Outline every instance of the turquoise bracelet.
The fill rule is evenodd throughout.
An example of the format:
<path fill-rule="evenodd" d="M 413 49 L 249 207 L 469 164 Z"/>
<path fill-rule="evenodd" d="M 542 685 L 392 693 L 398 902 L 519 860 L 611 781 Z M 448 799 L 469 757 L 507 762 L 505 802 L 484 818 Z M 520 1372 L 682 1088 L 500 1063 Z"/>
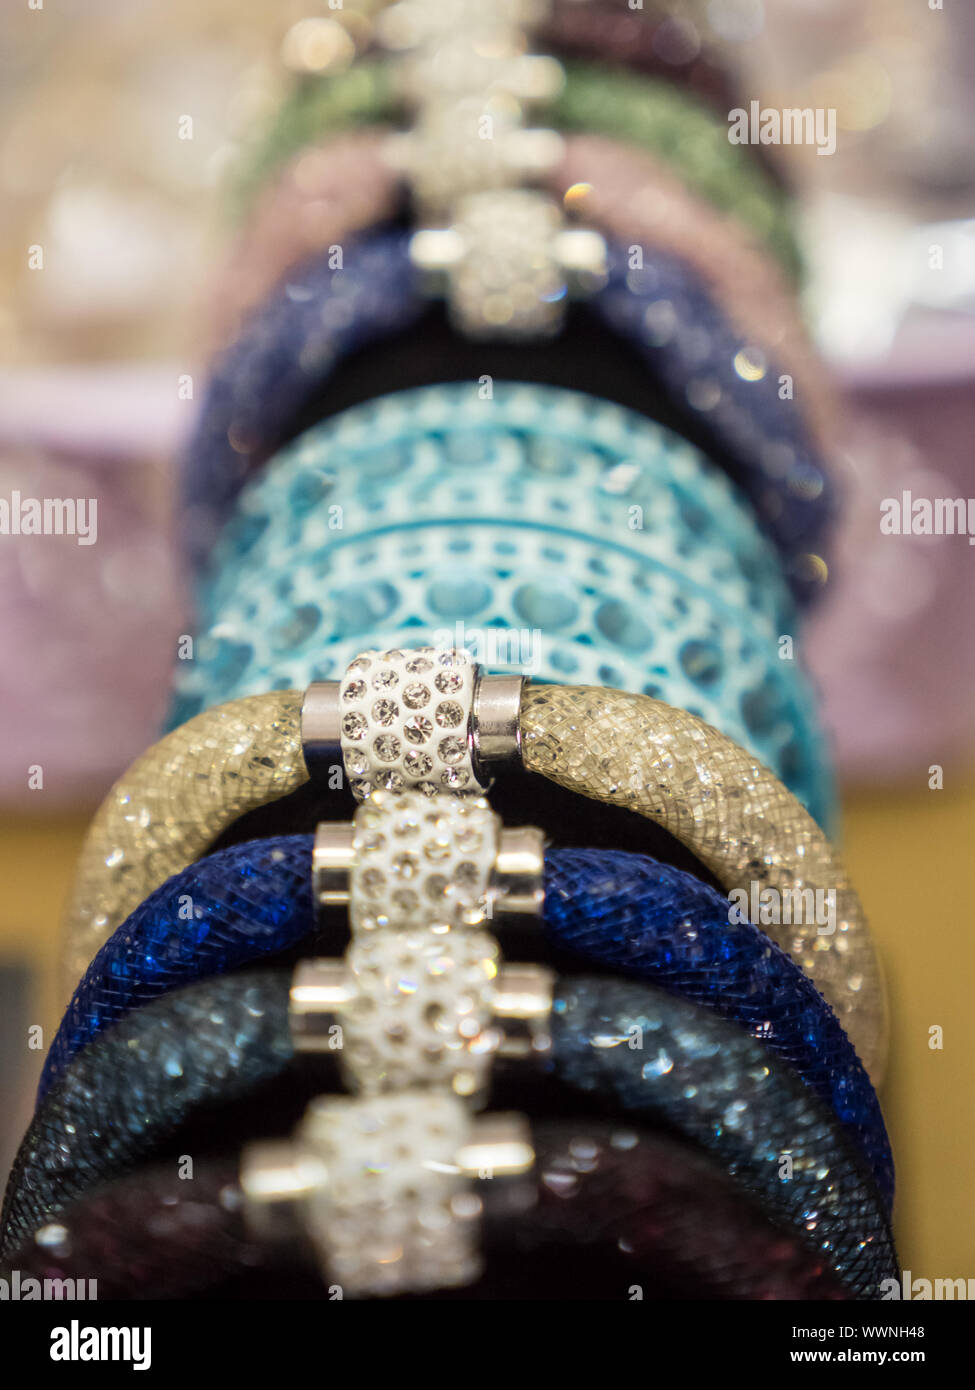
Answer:
<path fill-rule="evenodd" d="M 219 701 L 335 677 L 365 647 L 468 645 L 489 671 L 522 670 L 541 680 L 605 685 L 647 694 L 691 711 L 748 748 L 777 774 L 823 825 L 833 816 L 833 788 L 813 701 L 791 646 L 798 624 L 774 547 L 759 530 L 745 497 L 691 445 L 633 411 L 563 389 L 494 382 L 490 388 L 464 383 L 401 392 L 343 412 L 299 437 L 244 489 L 213 556 L 212 577 L 201 592 L 193 659 L 180 664 L 170 728 Z"/>

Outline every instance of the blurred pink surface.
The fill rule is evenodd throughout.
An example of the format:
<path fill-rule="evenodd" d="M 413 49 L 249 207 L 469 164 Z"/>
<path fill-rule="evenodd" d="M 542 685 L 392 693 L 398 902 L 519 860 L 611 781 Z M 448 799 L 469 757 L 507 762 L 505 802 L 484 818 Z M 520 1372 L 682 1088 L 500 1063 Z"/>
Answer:
<path fill-rule="evenodd" d="M 928 766 L 969 754 L 975 744 L 975 551 L 964 536 L 893 536 L 880 533 L 881 501 L 910 490 L 916 498 L 967 498 L 975 493 L 975 473 L 970 442 L 975 432 L 975 393 L 970 380 L 937 383 L 915 381 L 915 385 L 859 386 L 850 393 L 851 419 L 846 453 L 852 469 L 826 597 L 810 623 L 804 653 L 821 692 L 824 721 L 833 738 L 839 771 L 846 780 L 884 781 L 927 774 Z"/>
<path fill-rule="evenodd" d="M 190 407 L 176 398 L 176 373 L 122 371 L 68 371 L 7 375 L 0 379 L 0 497 L 97 499 L 97 541 L 89 546 L 68 535 L 0 535 L 0 648 L 6 657 L 0 670 L 0 799 L 35 812 L 98 798 L 116 775 L 156 737 L 165 704 L 176 639 L 185 628 L 185 606 L 169 531 L 168 473 L 158 460 L 175 447 Z M 28 768 L 39 765 L 43 772 L 43 789 L 28 789 Z"/>

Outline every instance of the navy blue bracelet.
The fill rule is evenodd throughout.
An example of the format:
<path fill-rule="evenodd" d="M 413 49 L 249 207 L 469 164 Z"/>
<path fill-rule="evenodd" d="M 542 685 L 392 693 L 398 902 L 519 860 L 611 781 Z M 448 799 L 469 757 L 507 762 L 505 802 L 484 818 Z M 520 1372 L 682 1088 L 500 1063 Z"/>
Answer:
<path fill-rule="evenodd" d="M 587 301 L 595 315 L 634 346 L 684 418 L 693 418 L 707 448 L 726 461 L 730 472 L 749 497 L 762 524 L 782 554 L 787 577 L 799 597 L 807 600 L 821 580 L 808 556 L 820 554 L 836 506 L 830 484 L 796 401 L 781 398 L 775 363 L 742 375 L 737 364 L 748 358 L 749 344 L 721 312 L 698 275 L 678 258 L 649 250 L 642 269 L 631 269 L 626 248 L 610 245 L 608 283 Z M 206 394 L 199 424 L 184 461 L 183 494 L 190 551 L 202 566 L 243 480 L 298 429 L 302 415 L 344 355 L 413 324 L 429 306 L 409 256 L 409 234 L 385 231 L 344 247 L 343 268 L 334 270 L 327 255 L 294 270 L 247 323 L 240 336 L 218 362 Z"/>
<path fill-rule="evenodd" d="M 730 923 L 727 897 L 687 873 L 644 856 L 610 851 L 551 849 L 546 854 L 544 929 L 549 945 L 633 977 L 649 980 L 674 994 L 705 1006 L 744 1028 L 789 1064 L 837 1117 L 868 1160 L 889 1211 L 895 1182 L 891 1151 L 876 1093 L 840 1024 L 819 993 L 788 956 L 755 927 Z M 310 834 L 248 842 L 212 855 L 168 880 L 133 913 L 98 953 L 72 999 L 46 1059 L 38 1094 L 42 1100 L 76 1053 L 135 1008 L 196 979 L 225 972 L 304 943 L 315 933 Z"/>
<path fill-rule="evenodd" d="M 839 1125 L 793 1071 L 746 1033 L 711 1012 L 640 983 L 577 976 L 555 982 L 551 1049 L 544 1095 L 558 1107 L 562 1087 L 594 1096 L 598 1107 L 661 1120 L 705 1149 L 758 1202 L 773 1221 L 795 1232 L 857 1297 L 879 1298 L 883 1280 L 896 1277 L 897 1263 L 887 1215 L 869 1171 Z M 296 1059 L 288 1023 L 290 972 L 266 970 L 204 981 L 152 1002 L 123 1020 L 76 1057 L 36 1113 L 15 1159 L 5 1199 L 0 1259 L 78 1196 L 154 1154 L 187 1122 L 292 1074 Z M 499 1063 L 495 1073 L 502 1099 L 515 1062 Z"/>

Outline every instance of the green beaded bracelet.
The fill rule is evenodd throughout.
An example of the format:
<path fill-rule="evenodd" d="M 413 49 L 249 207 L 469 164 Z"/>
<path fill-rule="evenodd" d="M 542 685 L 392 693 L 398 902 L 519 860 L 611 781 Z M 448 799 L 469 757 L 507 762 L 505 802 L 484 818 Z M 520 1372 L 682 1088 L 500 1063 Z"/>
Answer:
<path fill-rule="evenodd" d="M 735 215 L 766 244 L 794 278 L 799 274 L 800 262 L 788 198 L 742 147 L 730 144 L 726 127 L 696 98 L 659 80 L 589 64 L 565 63 L 566 82 L 557 97 L 540 111 L 540 117 L 558 128 L 596 133 L 647 149 L 671 166 L 690 188 L 725 213 Z M 389 62 L 370 60 L 332 77 L 303 80 L 295 87 L 237 182 L 236 202 L 243 210 L 266 178 L 299 149 L 329 133 L 355 125 L 389 120 L 397 105 L 394 68 Z"/>

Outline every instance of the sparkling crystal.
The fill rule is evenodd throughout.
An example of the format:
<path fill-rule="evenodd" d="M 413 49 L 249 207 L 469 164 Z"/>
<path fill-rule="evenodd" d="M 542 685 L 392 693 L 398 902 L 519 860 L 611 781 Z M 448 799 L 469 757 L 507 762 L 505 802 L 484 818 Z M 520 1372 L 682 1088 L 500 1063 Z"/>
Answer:
<path fill-rule="evenodd" d="M 410 775 L 420 778 L 427 777 L 434 767 L 433 759 L 429 754 L 415 750 L 410 750 L 407 754 L 403 764 Z"/>
<path fill-rule="evenodd" d="M 373 748 L 375 755 L 380 761 L 388 763 L 393 762 L 399 757 L 401 749 L 400 740 L 393 735 L 387 734 L 378 736 L 374 741 Z"/>
<path fill-rule="evenodd" d="M 392 861 L 393 868 L 397 875 L 405 879 L 411 879 L 416 876 L 420 866 L 420 861 L 415 854 L 408 852 L 396 854 Z"/>
<path fill-rule="evenodd" d="M 441 901 L 447 894 L 450 883 L 445 876 L 438 874 L 433 874 L 427 880 L 424 891 L 429 899 L 435 902 Z"/>
<path fill-rule="evenodd" d="M 399 714 L 399 708 L 394 700 L 384 698 L 374 702 L 371 712 L 373 719 L 382 726 L 389 726 L 395 721 Z"/>
<path fill-rule="evenodd" d="M 427 705 L 433 696 L 427 685 L 417 682 L 406 687 L 403 693 L 403 701 L 410 709 L 420 709 Z"/>
<path fill-rule="evenodd" d="M 423 715 L 414 715 L 405 721 L 403 732 L 407 741 L 416 744 L 421 744 L 427 741 L 433 732 L 433 723 Z"/>
<path fill-rule="evenodd" d="M 466 743 L 454 736 L 440 740 L 437 750 L 442 761 L 448 764 L 455 764 L 459 762 L 465 757 L 467 750 Z"/>
<path fill-rule="evenodd" d="M 435 718 L 438 725 L 443 728 L 456 728 L 463 722 L 465 717 L 463 707 L 455 701 L 443 701 L 438 706 L 435 712 Z"/>
<path fill-rule="evenodd" d="M 446 768 L 441 774 L 441 782 L 443 786 L 453 789 L 462 788 L 468 785 L 470 781 L 470 775 L 466 770 L 453 768 Z"/>
<path fill-rule="evenodd" d="M 425 857 L 432 862 L 441 862 L 449 858 L 451 854 L 450 839 L 446 837 L 438 839 L 428 839 L 424 844 L 423 848 Z"/>

